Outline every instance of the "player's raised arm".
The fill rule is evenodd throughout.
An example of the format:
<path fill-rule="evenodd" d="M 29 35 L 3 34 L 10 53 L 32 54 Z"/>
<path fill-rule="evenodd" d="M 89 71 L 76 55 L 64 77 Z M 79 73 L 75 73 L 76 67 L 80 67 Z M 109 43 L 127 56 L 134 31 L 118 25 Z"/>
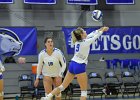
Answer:
<path fill-rule="evenodd" d="M 93 31 L 95 32 L 91 34 L 90 37 L 89 37 L 85 39 L 85 43 L 88 45 L 89 43 L 89 45 L 94 41 L 100 37 L 104 32 L 108 31 L 109 27 L 101 27 L 101 28 L 95 31 Z M 92 37 L 91 38 L 91 36 L 92 36 Z"/>

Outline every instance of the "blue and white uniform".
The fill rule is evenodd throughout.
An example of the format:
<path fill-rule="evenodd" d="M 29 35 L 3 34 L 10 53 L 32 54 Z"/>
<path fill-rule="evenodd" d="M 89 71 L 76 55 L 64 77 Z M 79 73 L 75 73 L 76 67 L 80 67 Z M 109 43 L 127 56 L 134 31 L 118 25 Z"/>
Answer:
<path fill-rule="evenodd" d="M 5 69 L 2 63 L 1 57 L 0 59 L 0 80 L 4 79 L 3 78 L 2 72 L 6 70 Z"/>
<path fill-rule="evenodd" d="M 53 53 L 50 55 L 48 55 L 45 49 L 40 52 L 38 59 L 37 75 L 37 79 L 40 75 L 42 71 L 43 76 L 57 77 L 58 76 L 62 77 L 64 72 L 66 68 L 66 61 L 64 56 L 62 52 L 60 52 L 62 51 L 56 48 L 54 48 Z"/>
<path fill-rule="evenodd" d="M 101 36 L 103 32 L 101 31 L 99 31 L 97 30 L 92 32 L 88 35 L 87 35 L 86 39 L 84 39 L 80 41 L 75 42 L 75 52 L 74 56 L 71 60 L 71 62 L 69 66 L 69 72 L 75 74 L 77 74 L 82 73 L 86 71 L 85 69 L 86 65 L 88 62 L 88 57 L 90 50 L 90 45 L 98 38 L 100 37 L 98 36 Z"/>

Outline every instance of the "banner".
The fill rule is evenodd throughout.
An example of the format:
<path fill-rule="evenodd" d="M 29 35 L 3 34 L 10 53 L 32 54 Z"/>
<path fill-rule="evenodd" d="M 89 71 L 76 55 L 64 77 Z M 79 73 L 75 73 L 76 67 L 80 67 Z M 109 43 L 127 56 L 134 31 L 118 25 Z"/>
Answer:
<path fill-rule="evenodd" d="M 106 0 L 106 4 L 134 4 L 134 0 Z"/>
<path fill-rule="evenodd" d="M 56 4 L 56 0 L 24 0 L 24 3 L 33 4 Z"/>
<path fill-rule="evenodd" d="M 36 28 L 32 27 L 3 27 L 5 28 L 0 28 L 0 55 L 12 56 L 19 55 L 36 55 L 37 53 L 37 32 Z"/>
<path fill-rule="evenodd" d="M 67 0 L 67 4 L 73 4 L 86 5 L 97 5 L 98 4 L 97 0 Z"/>
<path fill-rule="evenodd" d="M 91 44 L 91 47 L 90 54 L 107 53 L 140 53 L 140 27 L 113 27 L 111 28 L 110 28 L 108 32 L 104 32 L 96 41 Z M 67 52 L 69 54 L 73 54 L 74 52 L 74 46 L 71 41 L 71 31 L 72 31 L 77 28 L 65 28 L 61 29 L 63 30 L 65 37 Z M 89 33 L 99 28 L 85 28 L 86 32 Z"/>
<path fill-rule="evenodd" d="M 13 0 L 0 0 L 0 3 L 14 3 Z"/>

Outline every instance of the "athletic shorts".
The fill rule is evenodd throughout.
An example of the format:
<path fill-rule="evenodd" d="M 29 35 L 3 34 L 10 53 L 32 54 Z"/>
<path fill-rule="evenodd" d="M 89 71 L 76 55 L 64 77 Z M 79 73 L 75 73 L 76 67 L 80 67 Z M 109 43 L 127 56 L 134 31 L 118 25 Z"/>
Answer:
<path fill-rule="evenodd" d="M 0 75 L 0 80 L 4 79 L 3 78 L 3 75 L 1 73 Z"/>
<path fill-rule="evenodd" d="M 74 61 L 71 61 L 69 65 L 69 69 L 68 69 L 70 73 L 74 74 L 78 74 L 86 72 L 86 64 L 85 63 L 81 63 L 81 64 Z"/>

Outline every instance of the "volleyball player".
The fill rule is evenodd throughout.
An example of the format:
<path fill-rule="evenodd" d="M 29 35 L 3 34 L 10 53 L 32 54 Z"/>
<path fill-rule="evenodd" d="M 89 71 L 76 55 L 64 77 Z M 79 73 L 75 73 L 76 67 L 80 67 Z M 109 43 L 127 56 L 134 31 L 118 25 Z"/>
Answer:
<path fill-rule="evenodd" d="M 64 56 L 62 52 L 58 49 L 54 47 L 53 40 L 51 37 L 46 37 L 44 42 L 45 44 L 45 49 L 40 52 L 38 62 L 37 72 L 37 76 L 35 81 L 34 86 L 37 87 L 39 82 L 39 77 L 41 73 L 42 73 L 44 77 L 43 78 L 43 82 L 45 90 L 45 95 L 49 94 L 52 90 L 52 85 L 54 85 L 56 87 L 60 86 L 62 82 L 62 78 L 65 70 L 66 68 L 66 61 Z M 57 96 L 56 94 L 56 100 L 61 100 L 61 94 L 60 92 Z"/>

